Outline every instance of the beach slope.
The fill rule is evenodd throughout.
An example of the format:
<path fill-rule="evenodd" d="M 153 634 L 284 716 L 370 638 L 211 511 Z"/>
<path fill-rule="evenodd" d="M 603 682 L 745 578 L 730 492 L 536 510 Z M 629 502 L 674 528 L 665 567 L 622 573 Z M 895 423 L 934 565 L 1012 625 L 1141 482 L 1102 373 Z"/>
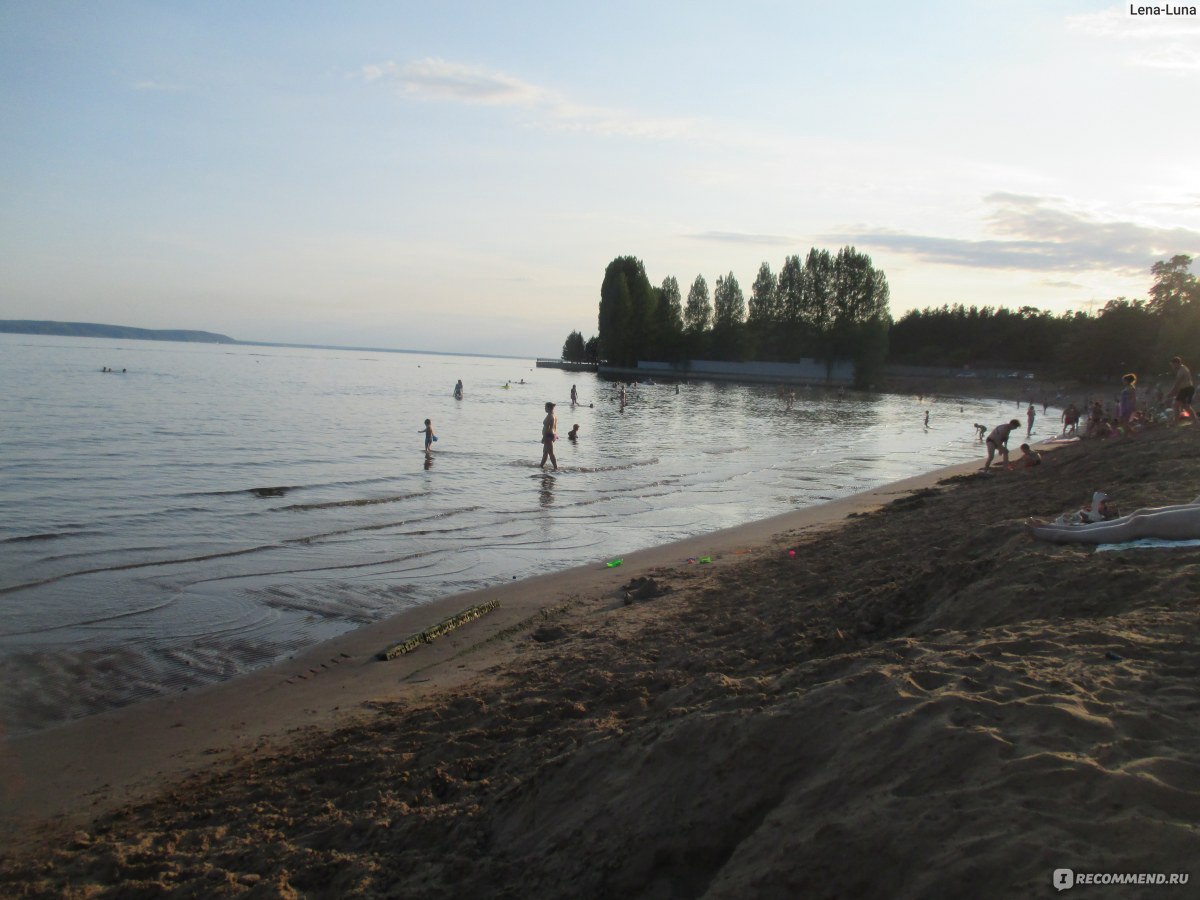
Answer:
<path fill-rule="evenodd" d="M 342 693 L 352 716 L 231 747 L 212 770 L 162 776 L 95 818 L 58 815 L 0 863 L 0 888 L 15 896 L 145 896 L 665 897 L 885 897 L 1050 895 L 1053 871 L 1200 874 L 1200 649 L 1200 548 L 1095 550 L 1033 542 L 1020 526 L 1025 517 L 1073 510 L 1101 488 L 1123 509 L 1192 499 L 1200 482 L 1200 436 L 1187 428 L 1146 433 L 1130 440 L 1065 445 L 1036 469 L 986 474 L 962 470 L 891 498 L 843 510 L 836 523 L 724 537 L 710 566 L 675 557 L 578 580 L 575 589 L 477 642 L 466 625 L 454 652 L 432 660 L 421 674 Z M 1091 888 L 1088 896 L 1137 896 L 1169 888 Z"/>

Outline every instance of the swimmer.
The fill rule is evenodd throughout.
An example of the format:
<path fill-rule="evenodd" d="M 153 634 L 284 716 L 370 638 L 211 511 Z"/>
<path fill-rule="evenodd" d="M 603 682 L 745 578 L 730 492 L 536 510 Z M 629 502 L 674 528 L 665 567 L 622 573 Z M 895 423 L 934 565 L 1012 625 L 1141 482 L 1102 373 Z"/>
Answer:
<path fill-rule="evenodd" d="M 567 435 L 568 439 L 572 441 L 576 441 L 578 437 L 579 429 L 580 427 L 578 423 L 575 423 Z"/>

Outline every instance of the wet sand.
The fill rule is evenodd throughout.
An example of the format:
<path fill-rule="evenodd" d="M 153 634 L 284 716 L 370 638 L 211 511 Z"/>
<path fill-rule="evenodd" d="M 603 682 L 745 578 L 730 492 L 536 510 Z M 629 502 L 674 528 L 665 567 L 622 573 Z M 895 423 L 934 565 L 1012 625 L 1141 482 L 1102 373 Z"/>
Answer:
<path fill-rule="evenodd" d="M 984 474 L 964 465 L 849 499 L 626 557 L 619 569 L 596 565 L 452 598 L 346 635 L 287 663 L 226 684 L 117 711 L 0 744 L 0 893 L 33 896 L 499 896 L 1010 896 L 1049 891 L 1052 870 L 1200 873 L 1200 649 L 1200 548 L 1104 552 L 1032 542 L 1020 522 L 1077 508 L 1099 488 L 1124 509 L 1190 499 L 1200 492 L 1200 436 L 1187 428 L 1149 432 L 1132 440 L 1059 445 L 1037 469 Z M 458 611 L 495 599 L 498 608 L 387 663 L 376 652 Z"/>

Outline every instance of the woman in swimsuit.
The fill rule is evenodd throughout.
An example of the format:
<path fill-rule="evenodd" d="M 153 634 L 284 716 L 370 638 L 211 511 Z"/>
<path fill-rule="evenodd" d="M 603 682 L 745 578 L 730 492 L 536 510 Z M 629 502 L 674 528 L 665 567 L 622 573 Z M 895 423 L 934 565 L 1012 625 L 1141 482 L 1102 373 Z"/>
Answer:
<path fill-rule="evenodd" d="M 548 459 L 552 462 L 553 470 L 557 470 L 557 463 L 552 443 L 556 440 L 557 418 L 554 412 L 555 404 L 549 401 L 545 405 L 546 416 L 543 422 L 542 435 L 543 455 L 540 465 L 543 469 Z"/>

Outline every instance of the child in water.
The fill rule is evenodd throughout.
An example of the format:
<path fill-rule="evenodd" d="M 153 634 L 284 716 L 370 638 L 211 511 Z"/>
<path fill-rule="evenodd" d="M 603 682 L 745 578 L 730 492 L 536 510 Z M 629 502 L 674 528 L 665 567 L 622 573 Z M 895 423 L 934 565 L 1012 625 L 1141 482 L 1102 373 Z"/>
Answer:
<path fill-rule="evenodd" d="M 424 419 L 424 428 L 418 431 L 425 434 L 425 450 L 426 454 L 430 454 L 432 443 L 437 440 L 430 419 Z"/>
<path fill-rule="evenodd" d="M 567 436 L 569 440 L 573 441 L 577 441 L 580 426 L 577 422 L 568 433 Z"/>

